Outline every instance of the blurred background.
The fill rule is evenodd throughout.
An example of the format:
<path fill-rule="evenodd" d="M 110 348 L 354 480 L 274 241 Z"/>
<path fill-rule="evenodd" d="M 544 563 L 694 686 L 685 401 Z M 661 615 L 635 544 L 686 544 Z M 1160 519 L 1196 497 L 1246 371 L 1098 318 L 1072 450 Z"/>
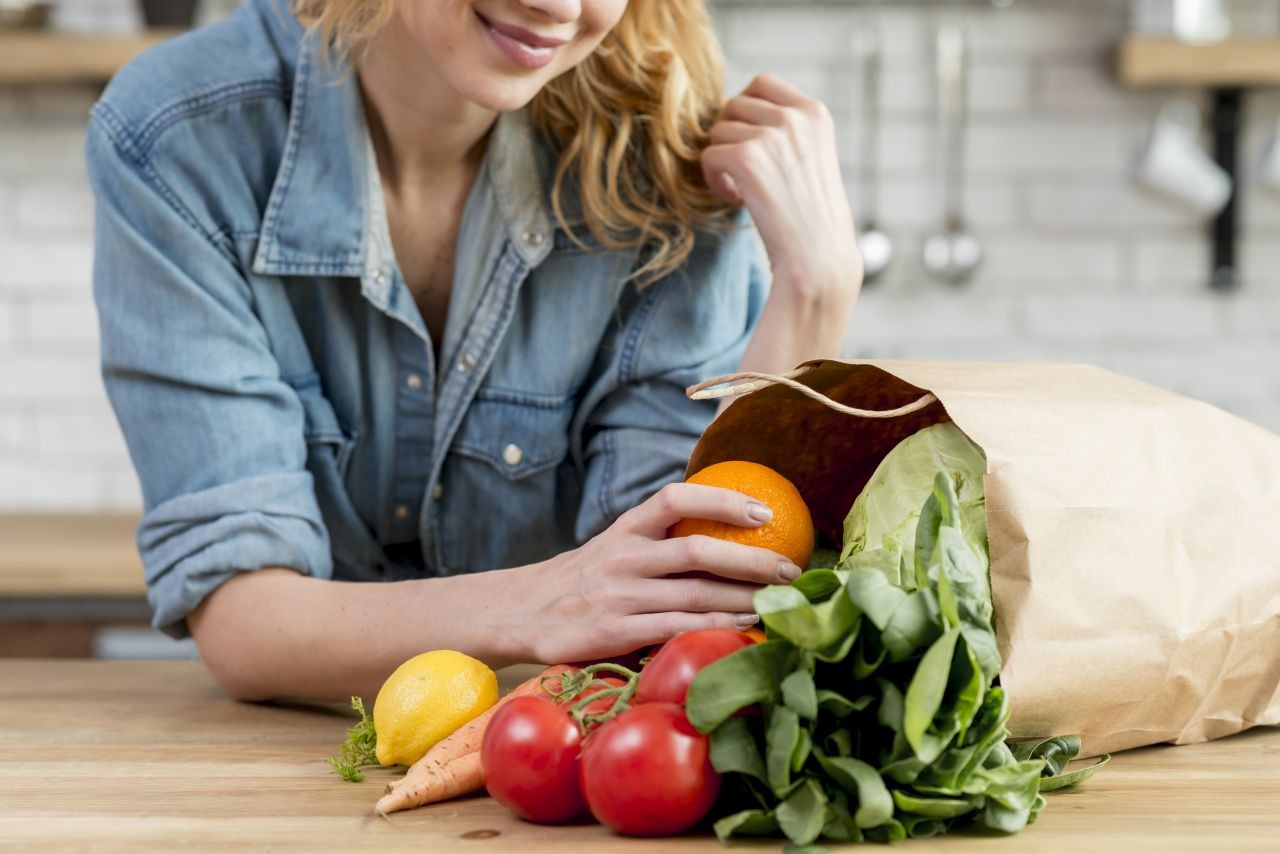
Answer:
<path fill-rule="evenodd" d="M 847 356 L 971 360 L 1089 361 L 1210 402 L 1280 432 L 1280 110 L 1280 2 L 1259 0 L 981 0 L 930 3 L 905 0 L 709 0 L 728 57 L 733 91 L 760 71 L 773 70 L 828 104 L 836 119 L 848 186 L 872 271 L 847 342 Z M 91 298 L 92 204 L 81 153 L 88 109 L 115 68 L 151 43 L 229 14 L 235 0 L 62 0 L 52 3 L 0 0 L 0 656 L 188 657 L 194 649 L 151 633 L 133 535 L 142 499 L 98 375 L 96 317 Z"/>

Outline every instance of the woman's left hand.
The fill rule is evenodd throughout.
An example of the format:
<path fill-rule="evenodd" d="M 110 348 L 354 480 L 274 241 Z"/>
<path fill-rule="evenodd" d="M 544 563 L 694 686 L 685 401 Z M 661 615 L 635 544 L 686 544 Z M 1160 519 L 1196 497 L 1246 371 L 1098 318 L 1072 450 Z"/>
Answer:
<path fill-rule="evenodd" d="M 850 207 L 841 176 L 833 122 L 827 107 L 770 73 L 757 76 L 740 95 L 728 101 L 721 117 L 710 130 L 710 145 L 703 151 L 702 166 L 709 186 L 727 201 L 747 207 L 763 240 L 773 272 L 775 296 L 779 289 L 797 296 L 851 307 L 862 281 L 862 266 Z"/>

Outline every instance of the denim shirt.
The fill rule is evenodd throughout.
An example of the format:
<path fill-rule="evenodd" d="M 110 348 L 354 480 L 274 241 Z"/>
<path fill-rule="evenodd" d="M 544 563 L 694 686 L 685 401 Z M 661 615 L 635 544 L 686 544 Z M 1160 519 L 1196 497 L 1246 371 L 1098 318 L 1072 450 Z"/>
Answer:
<path fill-rule="evenodd" d="M 120 72 L 93 109 L 86 154 L 97 202 L 94 286 L 100 316 L 104 381 L 142 485 L 146 512 L 137 534 L 156 626 L 179 638 L 187 633 L 186 617 L 211 591 L 237 573 L 276 565 L 321 578 L 380 581 L 481 571 L 542 560 L 582 543 L 669 481 L 680 480 L 694 442 L 714 415 L 714 404 L 685 399 L 688 384 L 735 369 L 766 297 L 767 281 L 757 238 L 741 217 L 727 231 L 702 234 L 683 269 L 645 288 L 630 280 L 636 253 L 582 250 L 554 222 L 547 198 L 552 161 L 524 111 L 499 117 L 462 217 L 441 359 L 394 259 L 382 193 L 355 75 L 333 60 L 326 64 L 283 0 L 249 0 L 225 22 L 156 47 Z"/>

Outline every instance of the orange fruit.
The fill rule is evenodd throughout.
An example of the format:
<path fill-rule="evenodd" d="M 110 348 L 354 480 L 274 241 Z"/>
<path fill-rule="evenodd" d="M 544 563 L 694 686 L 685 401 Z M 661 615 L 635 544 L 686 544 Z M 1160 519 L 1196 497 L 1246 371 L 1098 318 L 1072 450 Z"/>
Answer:
<path fill-rule="evenodd" d="M 698 534 L 771 550 L 781 554 L 803 570 L 808 567 L 814 549 L 814 527 L 810 512 L 797 488 L 784 476 L 767 466 L 745 461 L 726 461 L 706 467 L 688 478 L 686 482 L 725 488 L 747 495 L 766 505 L 774 512 L 771 520 L 758 528 L 741 527 L 717 521 L 685 518 L 675 524 L 669 531 L 670 538 Z"/>

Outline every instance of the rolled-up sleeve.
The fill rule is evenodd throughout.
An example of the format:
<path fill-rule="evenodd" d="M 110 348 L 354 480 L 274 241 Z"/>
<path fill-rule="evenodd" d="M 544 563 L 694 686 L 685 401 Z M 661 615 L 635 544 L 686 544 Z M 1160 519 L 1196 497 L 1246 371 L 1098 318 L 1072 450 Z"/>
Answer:
<path fill-rule="evenodd" d="M 685 388 L 706 378 L 736 370 L 768 294 L 769 278 L 758 236 L 743 214 L 727 232 L 701 234 L 690 259 L 680 270 L 640 291 L 603 347 L 605 368 L 584 398 L 579 415 L 585 473 L 583 495 L 575 532 L 580 543 L 602 531 L 626 510 L 646 500 L 667 483 L 681 480 L 694 445 L 715 415 L 717 402 L 689 400 Z"/>
<path fill-rule="evenodd" d="M 251 287 L 226 240 L 170 189 L 160 170 L 99 114 L 91 125 L 86 156 L 97 201 L 94 288 L 100 318 L 103 379 L 141 483 L 146 510 L 137 537 L 156 627 L 175 637 L 187 636 L 186 616 L 212 591 L 238 572 L 277 566 L 324 578 L 333 571 L 328 539 L 306 463 L 303 410 L 294 390 L 282 379 L 263 324 L 255 314 Z"/>

